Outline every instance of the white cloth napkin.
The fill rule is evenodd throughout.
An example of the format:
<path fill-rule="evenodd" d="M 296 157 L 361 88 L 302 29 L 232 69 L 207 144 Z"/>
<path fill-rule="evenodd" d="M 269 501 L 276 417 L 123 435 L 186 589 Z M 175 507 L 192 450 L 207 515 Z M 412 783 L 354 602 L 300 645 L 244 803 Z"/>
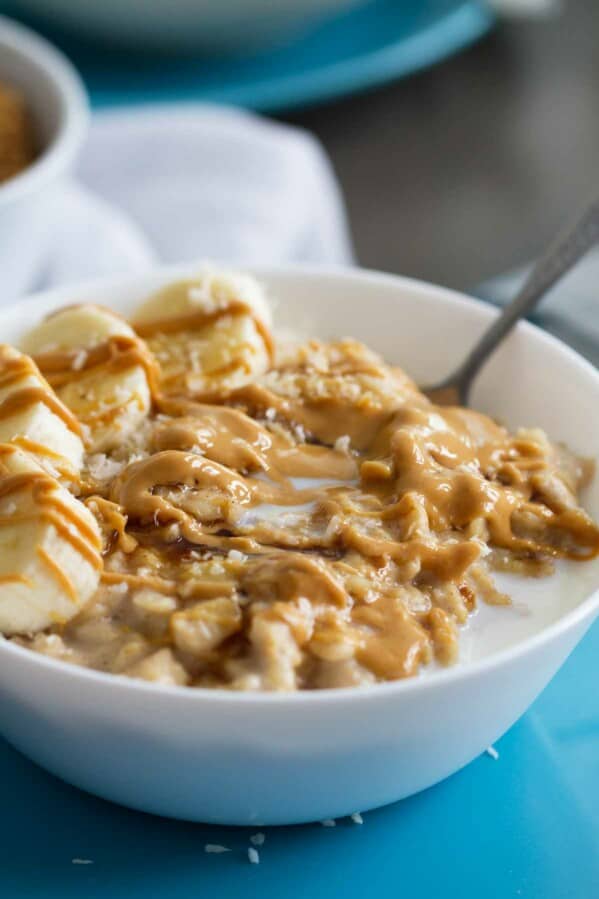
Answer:
<path fill-rule="evenodd" d="M 307 133 L 239 110 L 206 105 L 180 106 L 149 106 L 96 114 L 74 178 L 60 196 L 60 211 L 49 255 L 35 288 L 45 287 L 104 275 L 137 272 L 153 264 L 203 259 L 224 260 L 242 265 L 293 262 L 351 264 L 352 250 L 342 198 L 330 163 L 319 143 Z"/>

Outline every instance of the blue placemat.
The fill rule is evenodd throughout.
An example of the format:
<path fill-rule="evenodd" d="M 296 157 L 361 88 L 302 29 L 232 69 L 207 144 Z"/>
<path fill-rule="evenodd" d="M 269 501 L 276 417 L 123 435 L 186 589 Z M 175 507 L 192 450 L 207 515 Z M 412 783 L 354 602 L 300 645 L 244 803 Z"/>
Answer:
<path fill-rule="evenodd" d="M 197 899 L 214 896 L 224 899 L 294 899 L 298 898 L 363 899 L 370 896 L 469 899 L 505 899 L 509 897 L 594 899 L 599 893 L 599 697 L 597 689 L 599 622 L 525 717 L 497 745 L 499 760 L 484 755 L 443 783 L 409 799 L 364 815 L 363 826 L 343 818 L 334 829 L 315 825 L 267 829 L 258 867 L 248 863 L 249 830 L 187 824 L 132 812 L 87 795 L 56 780 L 0 741 L 2 788 L 0 859 L 0 895 L 9 899 Z M 204 854 L 204 843 L 227 845 L 233 851 L 220 855 Z M 94 861 L 90 864 L 72 864 L 73 858 Z"/>
<path fill-rule="evenodd" d="M 178 58 L 109 49 L 60 32 L 52 22 L 29 18 L 28 23 L 43 30 L 68 53 L 83 75 L 95 106 L 153 101 L 196 100 L 233 104 L 264 111 L 280 110 L 325 100 L 401 77 L 437 62 L 482 36 L 493 24 L 493 16 L 484 3 L 470 0 L 372 0 L 364 6 L 326 23 L 295 42 L 261 54 L 247 57 L 210 58 L 205 56 Z M 9 0 L 0 1 L 0 10 L 24 18 Z"/>

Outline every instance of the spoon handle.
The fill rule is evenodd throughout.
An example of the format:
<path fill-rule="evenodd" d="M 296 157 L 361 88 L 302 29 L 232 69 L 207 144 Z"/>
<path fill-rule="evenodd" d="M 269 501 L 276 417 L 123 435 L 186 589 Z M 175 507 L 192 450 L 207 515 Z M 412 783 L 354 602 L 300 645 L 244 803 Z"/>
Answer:
<path fill-rule="evenodd" d="M 475 346 L 458 370 L 450 380 L 459 387 L 461 395 L 466 399 L 472 381 L 488 357 L 521 317 L 526 316 L 546 293 L 599 239 L 599 200 L 595 200 L 584 212 L 577 222 L 554 241 L 536 263 L 515 298 L 508 304 Z"/>

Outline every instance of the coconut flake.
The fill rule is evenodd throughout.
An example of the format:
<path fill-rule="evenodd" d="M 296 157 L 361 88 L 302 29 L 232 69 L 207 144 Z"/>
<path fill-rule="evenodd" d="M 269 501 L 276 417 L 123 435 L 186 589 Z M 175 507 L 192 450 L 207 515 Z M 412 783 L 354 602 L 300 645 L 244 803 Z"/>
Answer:
<path fill-rule="evenodd" d="M 334 445 L 334 449 L 339 452 L 348 453 L 350 449 L 351 443 L 351 439 L 349 435 L 344 435 L 337 438 Z"/>
<path fill-rule="evenodd" d="M 230 561 L 234 561 L 241 562 L 246 561 L 247 557 L 244 553 L 240 552 L 239 550 L 231 549 L 228 553 L 227 557 Z"/>
<path fill-rule="evenodd" d="M 86 362 L 88 354 L 85 349 L 82 349 L 77 352 L 72 361 L 71 366 L 72 371 L 80 371 L 84 366 Z"/>
<path fill-rule="evenodd" d="M 87 467 L 90 474 L 95 480 L 102 481 L 110 480 L 118 475 L 125 468 L 125 463 L 110 458 L 103 453 L 98 453 L 89 456 L 87 460 Z"/>
<path fill-rule="evenodd" d="M 120 582 L 114 583 L 109 585 L 108 590 L 113 593 L 124 594 L 128 592 L 129 586 L 124 580 Z"/>

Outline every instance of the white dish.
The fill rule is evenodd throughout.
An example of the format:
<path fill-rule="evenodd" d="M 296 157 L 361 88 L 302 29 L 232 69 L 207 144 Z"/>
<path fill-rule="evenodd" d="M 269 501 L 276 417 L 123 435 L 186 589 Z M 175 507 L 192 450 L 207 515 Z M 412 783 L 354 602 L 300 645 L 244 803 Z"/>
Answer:
<path fill-rule="evenodd" d="M 78 75 L 66 58 L 47 42 L 27 29 L 0 15 L 0 80 L 21 91 L 30 110 L 40 153 L 34 162 L 18 175 L 0 184 L 0 267 L 2 271 L 2 302 L 16 298 L 38 274 L 53 235 L 53 224 L 60 215 L 60 186 L 62 178 L 71 169 L 85 136 L 88 120 L 88 110 L 85 92 Z"/>
<path fill-rule="evenodd" d="M 322 19 L 357 5 L 365 0 L 222 0 L 218 3 L 207 0 L 66 0 L 19 0 L 19 5 L 54 21 L 92 36 L 130 46 L 146 45 L 161 49 L 183 49 L 200 48 L 206 51 L 232 50 L 245 52 L 277 42 L 307 28 Z"/>
<path fill-rule="evenodd" d="M 463 661 L 452 669 L 431 671 L 418 678 L 375 686 L 292 694 L 239 694 L 223 691 L 160 687 L 60 663 L 0 640 L 0 731 L 29 757 L 67 781 L 102 796 L 139 809 L 170 816 L 226 824 L 281 824 L 336 817 L 388 803 L 429 786 L 464 766 L 508 729 L 538 695 L 588 628 L 599 610 L 599 561 L 561 566 L 558 576 L 543 581 L 521 580 L 513 585 L 518 607 L 491 611 L 500 627 L 490 626 L 487 612 L 473 620 L 463 637 Z M 422 381 L 432 381 L 449 371 L 495 313 L 490 308 L 449 291 L 402 278 L 348 270 L 286 269 L 256 272 L 278 302 L 275 316 L 280 325 L 306 335 L 359 337 Z M 538 425 L 579 452 L 599 458 L 599 372 L 565 346 L 527 323 L 521 325 L 491 360 L 476 385 L 472 404 L 512 425 Z M 48 310 L 80 300 L 99 302 L 126 314 L 147 294 L 176 277 L 194 273 L 188 265 L 117 281 L 53 291 L 0 313 L 4 341 L 16 341 L 23 330 Z M 599 484 L 596 479 L 583 500 L 595 517 L 599 516 Z"/>

